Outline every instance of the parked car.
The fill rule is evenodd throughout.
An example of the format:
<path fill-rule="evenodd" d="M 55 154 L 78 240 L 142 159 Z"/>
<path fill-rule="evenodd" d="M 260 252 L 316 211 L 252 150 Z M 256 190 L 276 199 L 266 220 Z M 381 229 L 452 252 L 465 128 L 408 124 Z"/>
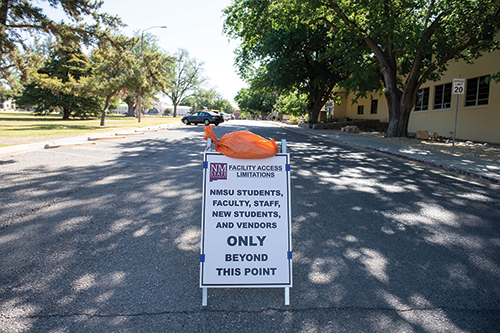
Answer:
<path fill-rule="evenodd" d="M 213 124 L 217 126 L 219 124 L 223 122 L 224 122 L 224 117 L 219 114 L 211 112 L 205 111 L 201 111 L 193 114 L 192 115 L 184 116 L 181 120 L 185 125 L 202 123 L 205 125 Z"/>
<path fill-rule="evenodd" d="M 219 113 L 223 116 L 224 121 L 227 121 L 231 119 L 231 115 L 230 114 L 222 113 L 223 112 Z"/>

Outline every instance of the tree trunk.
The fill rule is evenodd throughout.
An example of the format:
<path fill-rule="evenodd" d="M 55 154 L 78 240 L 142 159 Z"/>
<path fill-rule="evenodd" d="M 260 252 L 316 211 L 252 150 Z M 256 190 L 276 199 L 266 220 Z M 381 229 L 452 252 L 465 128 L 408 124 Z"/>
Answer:
<path fill-rule="evenodd" d="M 106 114 L 110 104 L 111 96 L 112 95 L 110 95 L 106 97 L 104 109 L 102 113 L 101 118 L 100 126 L 105 126 L 105 122 Z"/>
<path fill-rule="evenodd" d="M 71 113 L 71 111 L 70 111 L 65 108 L 62 109 L 63 116 L 62 120 L 69 120 L 70 115 Z"/>
<path fill-rule="evenodd" d="M 143 105 L 142 104 L 142 100 L 140 106 L 138 101 L 137 103 L 136 103 L 134 107 L 135 107 L 135 117 L 139 118 L 140 120 L 140 118 L 142 115 L 142 114 L 141 110 Z M 138 113 L 141 112 L 140 114 Z"/>
<path fill-rule="evenodd" d="M 407 129 L 409 116 L 407 114 L 408 112 L 404 109 L 402 105 L 398 103 L 397 105 L 393 106 L 392 115 L 389 120 L 388 128 L 386 133 L 388 137 L 407 137 Z"/>
<path fill-rule="evenodd" d="M 135 106 L 133 101 L 127 101 L 128 108 L 127 112 L 126 117 L 134 117 L 134 110 Z"/>
<path fill-rule="evenodd" d="M 391 88 L 384 91 L 388 106 L 389 112 L 389 123 L 387 131 L 387 137 L 406 137 L 408 134 L 408 129 L 409 119 L 411 115 L 411 112 L 415 104 L 419 86 L 418 82 L 409 78 L 405 83 L 405 85 L 402 91 L 396 88 L 396 82 L 394 82 L 389 85 Z"/>
<path fill-rule="evenodd" d="M 388 107 L 389 119 L 389 123 L 386 135 L 389 137 L 394 137 L 401 136 L 400 134 L 403 129 L 401 127 L 401 120 L 402 114 L 401 101 L 401 97 L 402 93 L 398 88 L 393 87 L 393 89 L 387 87 L 384 91 L 384 95 L 385 95 Z"/>
<path fill-rule="evenodd" d="M 325 104 L 327 99 L 323 98 L 323 94 L 317 94 L 310 98 L 306 107 L 306 111 L 308 114 L 310 123 L 317 123 L 319 120 L 319 116 L 321 109 Z"/>
<path fill-rule="evenodd" d="M 177 115 L 177 104 L 174 103 L 173 117 L 176 117 Z"/>

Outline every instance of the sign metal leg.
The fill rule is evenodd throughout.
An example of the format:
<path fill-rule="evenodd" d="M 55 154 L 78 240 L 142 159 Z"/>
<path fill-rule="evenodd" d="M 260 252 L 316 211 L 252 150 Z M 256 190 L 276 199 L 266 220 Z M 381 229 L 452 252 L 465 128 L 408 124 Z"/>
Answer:
<path fill-rule="evenodd" d="M 208 288 L 202 288 L 202 306 L 207 306 L 207 292 Z"/>
<path fill-rule="evenodd" d="M 290 288 L 288 287 L 283 288 L 285 289 L 285 305 L 290 305 Z"/>
<path fill-rule="evenodd" d="M 212 143 L 212 142 L 211 138 L 207 138 L 207 149 L 208 151 L 212 151 L 211 147 Z"/>

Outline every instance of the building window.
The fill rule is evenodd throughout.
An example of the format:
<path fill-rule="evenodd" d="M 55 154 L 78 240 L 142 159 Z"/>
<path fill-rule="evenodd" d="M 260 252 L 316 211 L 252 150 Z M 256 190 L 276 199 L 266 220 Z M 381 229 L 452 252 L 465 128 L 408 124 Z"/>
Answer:
<path fill-rule="evenodd" d="M 420 111 L 424 111 L 428 110 L 429 100 L 429 94 L 430 88 L 426 87 L 428 88 L 419 89 L 416 97 L 415 112 Z"/>
<path fill-rule="evenodd" d="M 435 87 L 434 108 L 435 109 L 447 109 L 451 107 L 452 85 L 453 84 L 450 83 L 441 85 Z"/>
<path fill-rule="evenodd" d="M 371 103 L 371 114 L 377 114 L 378 108 L 378 100 L 372 100 Z"/>
<path fill-rule="evenodd" d="M 360 114 L 364 114 L 364 106 L 362 105 L 358 105 L 358 112 L 356 113 Z"/>
<path fill-rule="evenodd" d="M 486 105 L 488 104 L 489 94 L 489 82 L 485 82 L 488 76 L 479 77 L 467 80 L 466 99 L 465 106 L 469 106 Z"/>

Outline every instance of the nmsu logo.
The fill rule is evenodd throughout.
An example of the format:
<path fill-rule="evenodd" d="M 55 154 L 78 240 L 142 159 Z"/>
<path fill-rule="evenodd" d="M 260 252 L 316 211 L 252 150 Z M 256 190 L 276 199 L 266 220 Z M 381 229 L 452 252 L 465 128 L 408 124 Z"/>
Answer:
<path fill-rule="evenodd" d="M 227 163 L 211 163 L 210 166 L 210 182 L 218 180 L 227 180 Z"/>

